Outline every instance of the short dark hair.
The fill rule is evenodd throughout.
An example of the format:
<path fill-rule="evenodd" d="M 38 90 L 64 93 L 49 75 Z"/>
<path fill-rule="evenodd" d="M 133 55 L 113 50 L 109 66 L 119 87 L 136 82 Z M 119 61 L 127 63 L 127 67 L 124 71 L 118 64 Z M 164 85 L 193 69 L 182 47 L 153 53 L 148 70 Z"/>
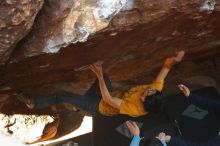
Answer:
<path fill-rule="evenodd" d="M 156 93 L 150 96 L 146 97 L 146 98 L 143 104 L 144 104 L 144 107 L 146 111 L 148 111 L 152 112 L 157 113 L 163 110 L 164 105 L 164 101 L 162 95 L 162 93 L 158 91 Z"/>
<path fill-rule="evenodd" d="M 141 146 L 163 146 L 163 145 L 159 139 L 158 141 L 158 139 L 154 137 L 149 139 L 143 140 L 140 145 Z"/>

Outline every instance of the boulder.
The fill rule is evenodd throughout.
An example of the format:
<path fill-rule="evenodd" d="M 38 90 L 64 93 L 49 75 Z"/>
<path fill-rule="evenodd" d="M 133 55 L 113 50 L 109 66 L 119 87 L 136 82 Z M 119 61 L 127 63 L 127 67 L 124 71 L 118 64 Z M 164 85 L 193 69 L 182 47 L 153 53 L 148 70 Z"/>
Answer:
<path fill-rule="evenodd" d="M 44 2 L 44 0 L 24 0 L 20 1 L 14 0 L 5 0 L 0 2 L 0 65 L 5 63 L 10 57 L 11 54 L 19 41 L 23 39 L 29 32 L 31 30 L 36 16 L 40 10 Z"/>

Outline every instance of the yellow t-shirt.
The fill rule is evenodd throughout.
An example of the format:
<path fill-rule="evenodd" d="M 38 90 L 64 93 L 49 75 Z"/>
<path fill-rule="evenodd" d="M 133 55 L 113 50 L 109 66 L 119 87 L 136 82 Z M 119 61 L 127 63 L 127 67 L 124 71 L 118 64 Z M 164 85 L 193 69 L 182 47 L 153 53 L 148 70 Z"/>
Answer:
<path fill-rule="evenodd" d="M 104 115 L 108 116 L 112 116 L 118 114 L 125 114 L 134 117 L 145 115 L 149 112 L 145 111 L 143 103 L 140 98 L 141 94 L 146 90 L 148 86 L 153 86 L 156 90 L 161 91 L 162 91 L 163 85 L 164 84 L 163 81 L 155 81 L 149 85 L 141 85 L 130 88 L 128 91 L 123 94 L 122 92 L 113 92 L 112 91 L 111 96 L 121 98 L 122 100 L 122 102 L 120 106 L 120 109 L 117 109 L 107 104 L 102 98 L 99 104 L 99 112 Z"/>

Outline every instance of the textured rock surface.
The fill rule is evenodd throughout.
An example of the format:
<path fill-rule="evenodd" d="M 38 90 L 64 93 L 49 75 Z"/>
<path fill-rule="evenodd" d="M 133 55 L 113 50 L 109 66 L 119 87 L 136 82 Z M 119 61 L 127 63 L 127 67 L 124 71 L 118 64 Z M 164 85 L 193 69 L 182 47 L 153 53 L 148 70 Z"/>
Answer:
<path fill-rule="evenodd" d="M 106 61 L 106 65 L 112 73 L 111 75 L 118 79 L 123 80 L 132 79 L 132 77 L 139 76 L 159 68 L 163 59 L 169 55 L 179 50 L 183 49 L 187 51 L 187 55 L 189 60 L 207 57 L 214 55 L 214 61 L 218 63 L 220 42 L 219 37 L 219 1 L 209 0 L 204 1 L 200 0 L 191 2 L 185 1 L 178 1 L 167 0 L 162 2 L 146 0 L 140 1 L 113 1 L 110 7 L 98 7 L 104 1 L 90 1 L 89 3 L 85 1 L 51 1 L 47 0 L 45 3 L 32 31 L 16 48 L 11 58 L 11 62 L 16 61 L 23 60 L 19 62 L 6 65 L 1 67 L 0 91 L 11 90 L 26 90 L 32 93 L 32 89 L 44 86 L 48 87 L 47 93 L 50 93 L 57 88 L 66 88 L 73 87 L 75 91 L 83 93 L 82 89 L 88 86 L 91 81 L 91 76 L 88 77 L 83 74 L 73 71 L 98 59 Z M 109 9 L 116 13 L 121 7 L 121 12 L 116 15 L 111 22 L 109 27 L 93 36 L 86 42 L 68 46 L 56 54 L 47 54 L 26 59 L 29 56 L 33 56 L 47 52 L 51 47 L 46 45 L 52 40 L 58 44 L 51 48 L 58 51 L 60 47 L 75 42 L 80 41 L 84 35 L 77 33 L 80 30 L 75 26 L 86 26 L 86 28 L 91 28 L 91 34 L 107 25 L 109 21 L 97 21 L 100 19 L 92 19 L 96 11 L 101 12 Z M 124 74 L 121 79 L 121 73 L 125 73 L 132 64 L 134 71 Z M 118 4 L 117 9 L 113 9 L 114 4 Z M 120 74 L 114 71 L 120 68 Z M 107 16 L 100 15 L 100 18 L 106 18 Z M 69 37 L 62 37 L 65 33 Z M 89 80 L 85 85 L 84 80 Z M 145 68 L 149 68 L 148 72 Z M 103 27 L 96 27 L 97 25 Z"/>
<path fill-rule="evenodd" d="M 23 0 L 19 1 L 15 0 L 4 0 L 0 2 L 0 64 L 4 64 L 7 61 L 16 45 L 22 38 L 26 36 L 26 35 L 30 30 L 32 26 L 35 19 L 36 15 L 41 8 L 43 4 L 44 0 Z"/>
<path fill-rule="evenodd" d="M 57 53 L 61 47 L 64 47 L 72 43 L 85 42 L 90 34 L 92 34 L 108 26 L 109 22 L 113 16 L 117 14 L 125 4 L 127 0 L 113 0 L 109 1 L 101 0 L 90 0 L 92 1 L 82 0 L 47 0 L 44 6 L 38 17 L 38 21 L 36 23 L 34 28 L 30 34 L 24 42 L 20 46 L 16 48 L 15 55 L 15 59 L 13 56 L 12 62 L 17 61 L 23 58 L 37 55 L 45 53 Z M 18 52 L 18 57 L 16 56 Z"/>
<path fill-rule="evenodd" d="M 186 50 L 186 55 L 183 61 L 179 64 L 170 72 L 166 82 L 164 92 L 167 94 L 178 92 L 176 85 L 183 82 L 193 88 L 197 88 L 210 85 L 220 89 L 220 31 L 219 27 L 220 21 L 220 0 L 199 0 L 189 1 L 181 0 L 177 1 L 171 0 L 139 0 L 131 1 L 115 0 L 110 4 L 100 6 L 105 1 L 99 0 L 93 0 L 89 1 L 79 0 L 75 1 L 69 0 L 62 1 L 54 0 L 46 0 L 45 3 L 36 20 L 32 30 L 15 48 L 11 56 L 8 64 L 0 67 L 0 93 L 9 93 L 21 91 L 30 95 L 46 95 L 62 89 L 82 94 L 86 91 L 96 77 L 87 68 L 88 64 L 98 60 L 104 60 L 104 67 L 109 74 L 115 88 L 123 89 L 125 86 L 151 82 L 157 74 L 165 58 L 173 54 L 179 50 Z M 65 116 L 67 122 L 76 122 L 65 126 L 74 129 L 71 125 L 76 125 L 80 123 L 74 116 L 76 113 L 71 112 L 71 117 Z M 8 108 L 7 111 L 16 111 L 15 108 Z M 99 17 L 95 17 L 98 11 L 100 13 Z M 106 16 L 106 10 L 111 10 Z M 63 133 L 69 132 L 64 130 Z"/>
<path fill-rule="evenodd" d="M 18 115 L 20 114 L 10 115 L 0 114 L 0 122 L 1 128 L 0 126 L 1 131 L 9 132 L 10 133 L 14 136 L 12 137 L 17 137 L 23 141 L 29 143 L 36 141 L 40 137 L 43 135 L 43 131 L 46 124 L 51 123 L 54 121 L 54 117 L 44 115 L 46 116 L 26 115 Z M 33 132 L 34 131 L 36 132 Z"/>
<path fill-rule="evenodd" d="M 77 113 L 67 109 L 65 105 L 58 105 L 57 107 L 59 110 L 55 113 L 49 108 L 29 110 L 24 104 L 19 102 L 17 99 L 10 96 L 6 97 L 1 95 L 0 108 L 1 113 L 0 114 L 0 131 L 12 137 L 19 139 L 19 141 L 27 143 L 32 143 L 44 141 L 50 139 L 59 138 L 73 131 L 79 127 L 83 119 L 83 115 L 81 113 Z"/>
<path fill-rule="evenodd" d="M 1 113 L 0 114 L 0 131 L 9 137 L 13 137 L 12 141 L 7 141 L 11 143 L 7 144 L 15 145 L 12 142 L 13 142 L 13 138 L 15 139 L 15 138 L 19 140 L 20 142 L 29 143 L 35 142 L 37 140 L 41 141 L 41 138 L 48 136 L 47 131 L 52 129 L 50 128 L 58 125 L 59 121 L 59 118 L 54 114 L 49 113 L 51 112 L 47 112 L 37 111 L 39 112 L 33 111 L 27 111 L 26 107 L 15 99 L 10 96 L 7 96 L 1 95 L 0 108 Z M 56 135 L 56 130 L 55 133 Z"/>

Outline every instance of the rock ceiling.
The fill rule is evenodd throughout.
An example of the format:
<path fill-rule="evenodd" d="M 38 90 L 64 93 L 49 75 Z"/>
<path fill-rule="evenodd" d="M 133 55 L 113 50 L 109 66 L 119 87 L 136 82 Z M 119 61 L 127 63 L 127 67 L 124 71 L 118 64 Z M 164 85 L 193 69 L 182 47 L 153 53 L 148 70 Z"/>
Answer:
<path fill-rule="evenodd" d="M 168 78 L 167 85 L 171 86 L 175 83 L 183 82 L 192 83 L 196 81 L 206 80 L 208 84 L 214 80 L 216 87 L 219 87 L 220 53 L 220 0 L 196 0 L 192 1 L 180 0 L 113 0 L 109 1 L 103 0 L 26 0 L 19 1 L 13 0 L 0 1 L 0 93 L 7 93 L 22 92 L 32 95 L 50 94 L 60 89 L 63 89 L 78 93 L 83 94 L 95 77 L 87 68 L 88 64 L 98 60 L 104 60 L 104 67 L 109 74 L 116 88 L 123 88 L 124 85 L 131 85 L 151 81 L 158 71 L 166 57 L 173 54 L 179 50 L 186 50 L 186 56 L 181 64 L 174 69 L 170 74 Z M 168 87 L 167 91 L 173 90 Z"/>
<path fill-rule="evenodd" d="M 6 0 L 1 3 L 1 25 L 0 30 L 1 34 L 0 53 L 1 62 L 0 73 L 0 92 L 15 91 L 23 91 L 30 92 L 43 86 L 49 86 L 72 82 L 76 86 L 80 86 L 76 90 L 80 92 L 85 81 L 93 77 L 85 75 L 81 72 L 73 71 L 97 60 L 104 60 L 106 65 L 117 81 L 122 80 L 127 80 L 140 74 L 144 74 L 152 71 L 160 66 L 163 59 L 169 55 L 181 49 L 186 50 L 189 59 L 194 59 L 206 56 L 218 56 L 220 43 L 219 36 L 219 6 L 218 1 L 210 0 L 197 0 L 192 2 L 184 1 L 176 1 L 172 0 L 158 1 L 143 0 L 139 1 L 123 0 L 115 0 L 110 2 L 106 2 L 102 0 L 93 0 L 88 2 L 84 0 L 73 1 L 69 0 L 60 1 L 58 0 L 49 0 L 45 1 L 41 0 L 21 1 Z M 122 74 L 120 70 L 125 70 L 130 67 L 134 68 L 134 73 Z"/>

